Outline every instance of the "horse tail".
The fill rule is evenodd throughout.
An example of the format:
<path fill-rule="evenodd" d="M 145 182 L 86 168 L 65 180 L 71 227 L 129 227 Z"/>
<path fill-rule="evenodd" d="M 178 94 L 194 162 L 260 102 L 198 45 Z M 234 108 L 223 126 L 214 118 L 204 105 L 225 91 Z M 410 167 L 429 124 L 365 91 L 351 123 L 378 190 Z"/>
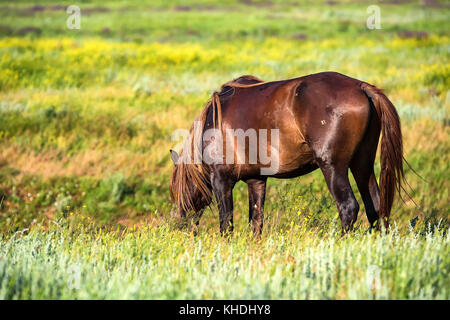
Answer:
<path fill-rule="evenodd" d="M 381 169 L 379 181 L 380 187 L 380 216 L 383 220 L 386 228 L 389 226 L 388 221 L 396 190 L 400 196 L 400 191 L 404 189 L 402 185 L 405 181 L 403 166 L 403 145 L 400 121 L 397 111 L 392 103 L 380 89 L 366 83 L 362 83 L 361 88 L 373 103 L 381 123 L 381 131 L 382 135 L 381 142 L 381 153 L 380 157 L 381 163 Z"/>

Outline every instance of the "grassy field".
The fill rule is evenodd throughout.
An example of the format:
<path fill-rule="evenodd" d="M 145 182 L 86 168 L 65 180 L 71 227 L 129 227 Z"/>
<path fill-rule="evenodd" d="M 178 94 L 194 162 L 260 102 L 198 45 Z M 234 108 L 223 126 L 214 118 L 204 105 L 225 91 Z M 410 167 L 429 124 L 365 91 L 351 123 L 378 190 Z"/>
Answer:
<path fill-rule="evenodd" d="M 449 118 L 450 96 L 450 8 L 446 1 L 402 1 L 401 5 L 386 1 L 380 3 L 382 30 L 369 30 L 366 25 L 368 1 L 216 1 L 210 0 L 158 1 L 81 1 L 81 30 L 69 30 L 66 25 L 68 1 L 0 2 L 0 298 L 9 299 L 121 299 L 146 298 L 169 299 L 265 298 L 276 299 L 450 299 L 449 203 L 450 153 Z M 355 233 L 340 239 L 338 212 L 320 171 L 292 180 L 270 180 L 266 200 L 266 222 L 261 241 L 252 240 L 247 224 L 248 212 L 246 185 L 240 182 L 234 190 L 236 232 L 230 240 L 219 237 L 217 209 L 207 210 L 197 233 L 178 230 L 167 186 L 172 167 L 168 150 L 179 142 L 170 140 L 174 129 L 188 128 L 214 91 L 227 81 L 247 73 L 266 80 L 284 79 L 322 71 L 337 71 L 384 88 L 401 116 L 406 159 L 425 181 L 405 167 L 413 201 L 396 199 L 391 218 L 393 229 L 389 235 L 367 234 L 368 225 L 360 195 L 356 192 L 361 208 Z"/>

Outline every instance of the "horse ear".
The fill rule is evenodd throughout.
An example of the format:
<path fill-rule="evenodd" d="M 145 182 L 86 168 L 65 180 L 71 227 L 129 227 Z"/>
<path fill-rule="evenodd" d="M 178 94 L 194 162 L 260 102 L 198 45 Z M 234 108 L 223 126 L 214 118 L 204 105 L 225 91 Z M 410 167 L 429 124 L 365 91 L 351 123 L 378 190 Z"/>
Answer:
<path fill-rule="evenodd" d="M 177 152 L 171 149 L 170 151 L 172 162 L 175 164 L 173 165 L 177 165 L 179 160 L 179 156 Z"/>

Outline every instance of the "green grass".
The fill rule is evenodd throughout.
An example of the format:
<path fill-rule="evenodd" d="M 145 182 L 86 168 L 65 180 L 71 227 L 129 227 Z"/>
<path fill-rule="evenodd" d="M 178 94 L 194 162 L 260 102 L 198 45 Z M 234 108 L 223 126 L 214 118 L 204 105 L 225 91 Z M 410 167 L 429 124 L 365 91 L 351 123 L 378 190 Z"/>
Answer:
<path fill-rule="evenodd" d="M 32 231 L 25 235 L 17 234 L 7 240 L 2 239 L 0 269 L 0 298 L 8 299 L 239 299 L 445 299 L 449 297 L 449 282 L 448 275 L 450 264 L 448 253 L 450 238 L 448 234 L 434 233 L 429 232 L 422 235 L 412 232 L 400 235 L 395 230 L 388 235 L 378 236 L 357 233 L 345 238 L 339 238 L 337 228 L 330 229 L 328 237 L 320 237 L 293 229 L 281 234 L 272 232 L 259 243 L 247 232 L 240 231 L 231 239 L 223 239 L 214 232 L 203 233 L 195 238 L 192 234 L 172 230 L 164 225 L 157 228 L 143 228 L 136 232 L 115 233 L 85 228 L 80 230 L 57 224 L 46 232 Z"/>
<path fill-rule="evenodd" d="M 41 1 L 38 8 L 32 1 L 0 2 L 0 256 L 0 298 L 12 299 L 43 298 L 214 298 L 449 299 L 449 154 L 450 58 L 449 9 L 444 1 L 429 6 L 415 0 L 402 5 L 380 4 L 382 30 L 366 30 L 366 8 L 372 1 L 340 1 L 332 6 L 325 1 L 262 1 L 234 1 L 226 2 L 212 1 L 105 1 L 81 1 L 81 30 L 66 29 L 67 14 L 59 1 Z M 214 91 L 227 81 L 243 74 L 252 74 L 265 80 L 285 79 L 327 70 L 337 71 L 383 87 L 401 115 L 406 159 L 425 181 L 405 167 L 413 201 L 396 199 L 391 218 L 395 230 L 386 236 L 365 234 L 368 225 L 360 196 L 351 180 L 361 207 L 355 233 L 341 239 L 337 234 L 340 224 L 336 208 L 319 171 L 294 180 L 269 180 L 266 202 L 266 222 L 262 240 L 257 243 L 248 235 L 248 200 L 245 183 L 238 183 L 234 192 L 236 234 L 229 240 L 218 237 L 218 212 L 214 207 L 206 212 L 196 233 L 178 230 L 167 186 L 172 167 L 168 151 L 179 142 L 170 140 L 174 129 L 188 128 Z M 370 269 L 380 273 L 380 286 L 374 289 L 366 282 Z M 80 274 L 79 290 L 69 285 L 78 269 Z"/>

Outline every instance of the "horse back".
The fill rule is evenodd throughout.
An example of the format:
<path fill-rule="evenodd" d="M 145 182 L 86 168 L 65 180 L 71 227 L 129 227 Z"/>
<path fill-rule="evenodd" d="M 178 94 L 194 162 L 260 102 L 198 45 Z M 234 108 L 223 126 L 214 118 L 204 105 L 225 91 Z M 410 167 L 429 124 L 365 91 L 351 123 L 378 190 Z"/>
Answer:
<path fill-rule="evenodd" d="M 334 132 L 338 123 L 347 122 L 346 126 L 356 127 L 358 131 L 363 131 L 368 113 L 367 105 L 368 101 L 364 94 L 360 89 L 361 81 L 333 72 L 325 72 L 287 80 L 262 83 L 256 86 L 245 88 L 233 88 L 233 92 L 221 96 L 223 133 L 228 129 L 236 130 L 240 129 L 244 132 L 255 130 L 259 146 L 261 130 L 278 130 L 279 143 L 277 147 L 278 153 L 279 169 L 273 176 L 287 178 L 307 173 L 317 168 L 315 161 L 315 149 L 319 149 L 325 142 Z M 245 158 L 245 164 L 230 166 L 238 171 L 240 176 L 255 176 L 264 165 L 258 161 L 256 164 L 249 164 L 248 152 L 251 141 L 247 138 L 245 149 L 246 154 L 234 155 Z M 209 115 L 205 128 L 210 128 L 212 124 L 212 115 Z M 267 137 L 269 154 L 272 143 L 270 132 Z M 235 147 L 235 152 L 240 151 Z"/>

